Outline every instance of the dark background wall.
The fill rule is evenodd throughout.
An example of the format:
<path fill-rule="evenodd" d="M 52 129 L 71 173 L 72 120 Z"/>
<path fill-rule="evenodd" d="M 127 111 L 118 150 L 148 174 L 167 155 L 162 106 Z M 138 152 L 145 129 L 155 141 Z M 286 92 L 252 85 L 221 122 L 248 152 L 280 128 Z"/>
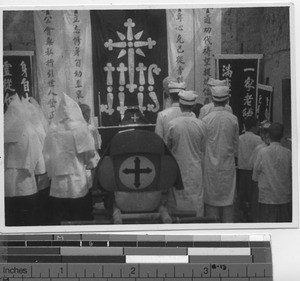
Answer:
<path fill-rule="evenodd" d="M 290 38 L 289 11 L 288 7 L 262 7 L 258 8 L 226 8 L 222 9 L 222 54 L 263 54 L 263 58 L 260 71 L 260 83 L 265 84 L 268 80 L 268 84 L 274 87 L 274 98 L 273 103 L 274 107 L 273 114 L 273 121 L 284 122 L 287 128 L 290 126 L 290 116 L 289 108 L 290 93 L 286 85 L 291 77 L 290 62 Z M 4 50 L 35 50 L 34 30 L 33 15 L 33 11 L 10 11 L 3 13 L 3 46 Z M 288 128 L 286 132 L 291 132 Z"/>
<path fill-rule="evenodd" d="M 32 51 L 36 50 L 35 49 L 34 28 L 33 11 L 10 11 L 3 13 L 3 50 L 10 50 L 12 47 L 12 50 Z"/>
<path fill-rule="evenodd" d="M 286 129 L 286 136 L 290 135 L 291 113 L 289 107 L 283 105 L 290 104 L 290 91 L 284 85 L 289 82 L 291 77 L 290 54 L 290 36 L 289 7 L 271 7 L 265 8 L 245 8 L 223 9 L 222 14 L 222 53 L 227 54 L 253 54 L 255 53 L 264 55 L 260 67 L 260 83 L 265 84 L 267 83 L 274 88 L 273 113 L 273 121 L 284 122 Z"/>

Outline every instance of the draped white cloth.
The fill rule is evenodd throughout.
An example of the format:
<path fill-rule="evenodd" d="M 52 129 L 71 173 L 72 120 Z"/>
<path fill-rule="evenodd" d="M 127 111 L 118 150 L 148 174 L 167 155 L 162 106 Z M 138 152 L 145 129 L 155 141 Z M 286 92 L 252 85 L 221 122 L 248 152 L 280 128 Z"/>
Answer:
<path fill-rule="evenodd" d="M 31 117 L 34 113 L 34 109 L 32 109 L 30 104 L 26 105 L 29 101 L 21 102 L 17 94 L 10 104 L 4 116 L 4 133 L 5 165 L 5 196 L 7 197 L 32 195 L 37 192 L 37 187 L 35 179 L 35 175 L 46 173 L 44 158 L 42 152 L 42 145 L 41 138 L 46 135 L 44 129 L 38 123 L 38 119 L 34 122 L 36 126 L 34 126 Z"/>

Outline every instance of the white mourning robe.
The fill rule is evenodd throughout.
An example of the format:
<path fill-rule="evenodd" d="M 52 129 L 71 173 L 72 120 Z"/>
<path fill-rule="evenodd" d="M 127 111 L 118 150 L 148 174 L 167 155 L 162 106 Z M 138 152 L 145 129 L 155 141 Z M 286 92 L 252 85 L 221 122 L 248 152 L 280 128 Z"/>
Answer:
<path fill-rule="evenodd" d="M 200 109 L 199 118 L 200 119 L 202 120 L 205 116 L 209 114 L 214 108 L 214 104 L 215 103 L 211 102 L 207 104 L 206 104 Z M 225 108 L 228 112 L 232 113 L 232 108 L 227 104 L 226 103 Z"/>
<path fill-rule="evenodd" d="M 27 115 L 32 125 L 38 136 L 41 143 L 42 147 L 43 148 L 46 135 L 47 132 L 49 127 L 49 123 L 44 114 L 40 106 L 34 98 L 30 97 L 30 103 L 28 99 L 23 99 L 22 102 L 23 107 L 26 108 Z M 48 176 L 47 173 L 45 173 L 36 178 L 37 180 L 37 185 L 38 191 L 44 190 L 44 189 L 49 187 L 50 185 L 50 181 Z"/>
<path fill-rule="evenodd" d="M 84 197 L 88 192 L 88 176 L 86 170 L 87 165 L 90 165 L 90 168 L 95 168 L 95 164 L 91 161 L 95 155 L 95 145 L 94 140 L 82 115 L 81 110 L 77 103 L 64 93 L 59 105 L 55 113 L 55 116 L 51 124 L 45 140 L 44 151 L 47 172 L 51 180 L 50 196 L 58 198 L 77 198 Z"/>
<path fill-rule="evenodd" d="M 236 170 L 234 157 L 236 157 L 238 152 L 239 130 L 237 117 L 229 112 L 223 107 L 214 107 L 211 113 L 210 113 L 202 119 L 206 126 L 207 131 L 205 151 L 204 170 L 204 199 L 205 203 L 214 206 L 228 206 L 232 204 L 234 199 L 236 183 Z"/>
<path fill-rule="evenodd" d="M 193 113 L 183 113 L 183 116 L 176 118 L 169 122 L 167 138 L 167 145 L 170 149 L 177 160 L 181 173 L 184 186 L 184 190 L 177 190 L 173 189 L 173 195 L 175 199 L 177 211 L 195 211 L 197 216 L 204 216 L 203 195 L 202 161 L 202 155 L 204 150 L 205 134 L 205 127 L 202 121 L 196 118 Z"/>
<path fill-rule="evenodd" d="M 16 95 L 10 104 L 4 116 L 4 129 L 5 171 L 5 197 L 28 196 L 37 193 L 37 186 L 35 178 L 35 175 L 43 174 L 46 172 L 45 168 L 45 164 L 42 152 L 42 145 L 38 133 L 28 118 L 28 114 L 26 112 L 27 108 L 25 108 L 17 95 Z"/>
<path fill-rule="evenodd" d="M 179 105 L 178 101 L 177 103 L 173 103 L 171 107 L 167 108 L 164 110 L 158 113 L 155 130 L 155 133 L 159 135 L 164 141 L 166 144 L 167 140 L 166 138 L 167 136 L 168 128 L 168 124 L 169 122 L 177 117 L 181 116 L 182 114 L 181 110 L 179 106 Z"/>

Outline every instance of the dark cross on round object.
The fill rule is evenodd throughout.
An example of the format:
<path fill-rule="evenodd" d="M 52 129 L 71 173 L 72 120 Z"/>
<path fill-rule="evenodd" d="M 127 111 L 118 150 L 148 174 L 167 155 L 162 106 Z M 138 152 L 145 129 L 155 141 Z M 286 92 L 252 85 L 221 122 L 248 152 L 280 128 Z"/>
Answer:
<path fill-rule="evenodd" d="M 152 172 L 152 169 L 148 167 L 149 168 L 143 168 L 143 170 L 140 166 L 140 161 L 139 157 L 136 157 L 134 161 L 135 166 L 134 169 L 125 168 L 123 171 L 123 173 L 128 174 L 134 174 L 135 176 L 134 186 L 137 188 L 139 188 L 140 184 L 140 175 L 143 174 L 148 174 Z"/>

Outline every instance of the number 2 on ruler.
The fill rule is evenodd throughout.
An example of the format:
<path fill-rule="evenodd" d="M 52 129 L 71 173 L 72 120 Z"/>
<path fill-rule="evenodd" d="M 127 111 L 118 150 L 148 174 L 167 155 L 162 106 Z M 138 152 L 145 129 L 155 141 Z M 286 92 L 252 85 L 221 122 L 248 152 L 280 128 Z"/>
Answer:
<path fill-rule="evenodd" d="M 131 267 L 131 273 L 129 274 L 135 275 L 135 272 L 136 268 L 135 267 Z"/>

